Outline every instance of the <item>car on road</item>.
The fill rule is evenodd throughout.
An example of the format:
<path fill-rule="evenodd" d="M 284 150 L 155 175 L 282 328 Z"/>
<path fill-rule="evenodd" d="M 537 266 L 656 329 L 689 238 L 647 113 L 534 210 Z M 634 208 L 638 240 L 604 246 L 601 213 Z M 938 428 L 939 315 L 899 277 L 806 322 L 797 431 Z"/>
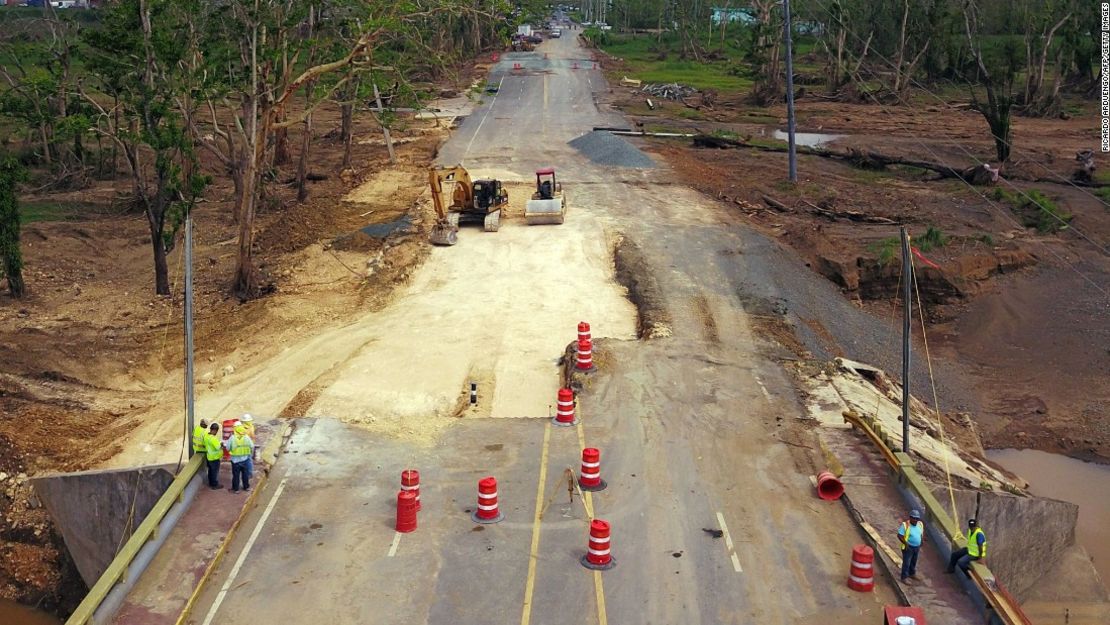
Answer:
<path fill-rule="evenodd" d="M 560 38 L 561 36 L 561 30 L 557 28 L 551 31 L 550 36 L 552 38 Z"/>

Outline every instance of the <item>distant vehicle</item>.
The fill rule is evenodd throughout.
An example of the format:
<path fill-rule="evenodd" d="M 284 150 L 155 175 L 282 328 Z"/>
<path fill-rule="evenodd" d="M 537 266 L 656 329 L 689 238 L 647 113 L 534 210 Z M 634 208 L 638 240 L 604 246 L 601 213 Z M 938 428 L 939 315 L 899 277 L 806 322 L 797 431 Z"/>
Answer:
<path fill-rule="evenodd" d="M 560 38 L 561 36 L 561 30 L 556 28 L 552 30 L 550 36 L 553 38 Z"/>

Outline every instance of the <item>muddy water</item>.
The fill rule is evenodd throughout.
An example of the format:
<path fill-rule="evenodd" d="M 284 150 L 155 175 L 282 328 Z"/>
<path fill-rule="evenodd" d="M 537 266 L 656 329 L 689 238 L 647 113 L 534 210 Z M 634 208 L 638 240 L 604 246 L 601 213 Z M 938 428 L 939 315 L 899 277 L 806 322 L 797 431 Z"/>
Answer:
<path fill-rule="evenodd" d="M 844 137 L 844 135 L 821 133 L 817 133 L 795 132 L 795 141 L 797 145 L 816 148 Z M 775 140 L 788 141 L 788 132 L 776 129 L 772 135 Z"/>
<path fill-rule="evenodd" d="M 62 621 L 51 615 L 5 599 L 0 599 L 0 625 L 60 625 Z"/>
<path fill-rule="evenodd" d="M 988 458 L 1029 481 L 1031 494 L 1075 503 L 1080 507 L 1076 532 L 1078 541 L 1091 556 L 1104 584 L 1110 589 L 1110 466 L 1088 463 L 1060 455 L 1034 450 L 1005 449 L 986 452 Z"/>

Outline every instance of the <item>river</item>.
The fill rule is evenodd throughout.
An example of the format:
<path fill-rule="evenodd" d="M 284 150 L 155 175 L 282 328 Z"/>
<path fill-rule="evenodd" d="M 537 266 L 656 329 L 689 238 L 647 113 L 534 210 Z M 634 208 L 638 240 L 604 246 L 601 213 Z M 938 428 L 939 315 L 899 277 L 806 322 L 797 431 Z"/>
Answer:
<path fill-rule="evenodd" d="M 1076 532 L 1078 541 L 1090 555 L 1105 585 L 1110 589 L 1110 466 L 1089 463 L 1064 456 L 1030 449 L 1025 450 L 1008 449 L 987 451 L 987 457 L 1008 470 L 1017 474 L 1029 482 L 1029 491 L 1035 495 L 1070 502 L 1080 506 Z"/>
<path fill-rule="evenodd" d="M 61 625 L 62 621 L 52 615 L 9 600 L 0 599 L 0 625 Z"/>

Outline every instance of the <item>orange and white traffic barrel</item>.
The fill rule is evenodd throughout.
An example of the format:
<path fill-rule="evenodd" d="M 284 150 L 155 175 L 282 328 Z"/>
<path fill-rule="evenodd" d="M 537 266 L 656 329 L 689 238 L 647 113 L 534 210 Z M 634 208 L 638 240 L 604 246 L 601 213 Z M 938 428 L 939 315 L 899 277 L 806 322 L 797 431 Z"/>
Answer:
<path fill-rule="evenodd" d="M 577 330 L 577 340 L 592 340 L 590 324 L 584 321 L 578 323 Z"/>
<path fill-rule="evenodd" d="M 493 476 L 481 478 L 478 483 L 478 504 L 472 515 L 472 519 L 476 522 L 482 524 L 490 524 L 500 522 L 504 518 L 499 509 L 498 498 L 497 481 Z"/>
<path fill-rule="evenodd" d="M 582 490 L 594 492 L 604 490 L 607 486 L 606 482 L 601 478 L 600 467 L 600 451 L 595 448 L 584 448 L 582 454 L 581 470 L 579 478 L 579 485 Z"/>
<path fill-rule="evenodd" d="M 590 522 L 590 532 L 587 552 L 580 560 L 584 567 L 595 570 L 607 570 L 613 568 L 616 564 L 616 560 L 611 556 L 610 541 L 610 524 L 605 520 L 595 519 Z"/>
<path fill-rule="evenodd" d="M 874 552 L 871 547 L 864 545 L 856 545 L 853 549 L 848 587 L 859 592 L 869 592 L 873 590 L 874 584 L 874 575 L 873 570 Z"/>
<path fill-rule="evenodd" d="M 398 492 L 397 505 L 396 531 L 400 533 L 408 533 L 417 530 L 417 514 L 418 506 L 413 491 L 402 490 Z"/>
<path fill-rule="evenodd" d="M 572 390 L 568 388 L 563 388 L 558 391 L 557 400 L 556 415 L 553 420 L 553 424 L 557 426 L 566 427 L 574 425 L 578 422 L 575 415 L 575 409 L 574 394 Z"/>
<path fill-rule="evenodd" d="M 414 493 L 414 498 L 417 512 L 421 509 L 420 492 L 420 484 L 419 471 L 410 469 L 402 471 L 401 476 L 401 491 L 410 491 Z"/>
<path fill-rule="evenodd" d="M 592 358 L 592 341 L 588 339 L 578 340 L 577 346 L 576 361 L 576 369 L 580 371 L 592 371 L 594 368 Z"/>

